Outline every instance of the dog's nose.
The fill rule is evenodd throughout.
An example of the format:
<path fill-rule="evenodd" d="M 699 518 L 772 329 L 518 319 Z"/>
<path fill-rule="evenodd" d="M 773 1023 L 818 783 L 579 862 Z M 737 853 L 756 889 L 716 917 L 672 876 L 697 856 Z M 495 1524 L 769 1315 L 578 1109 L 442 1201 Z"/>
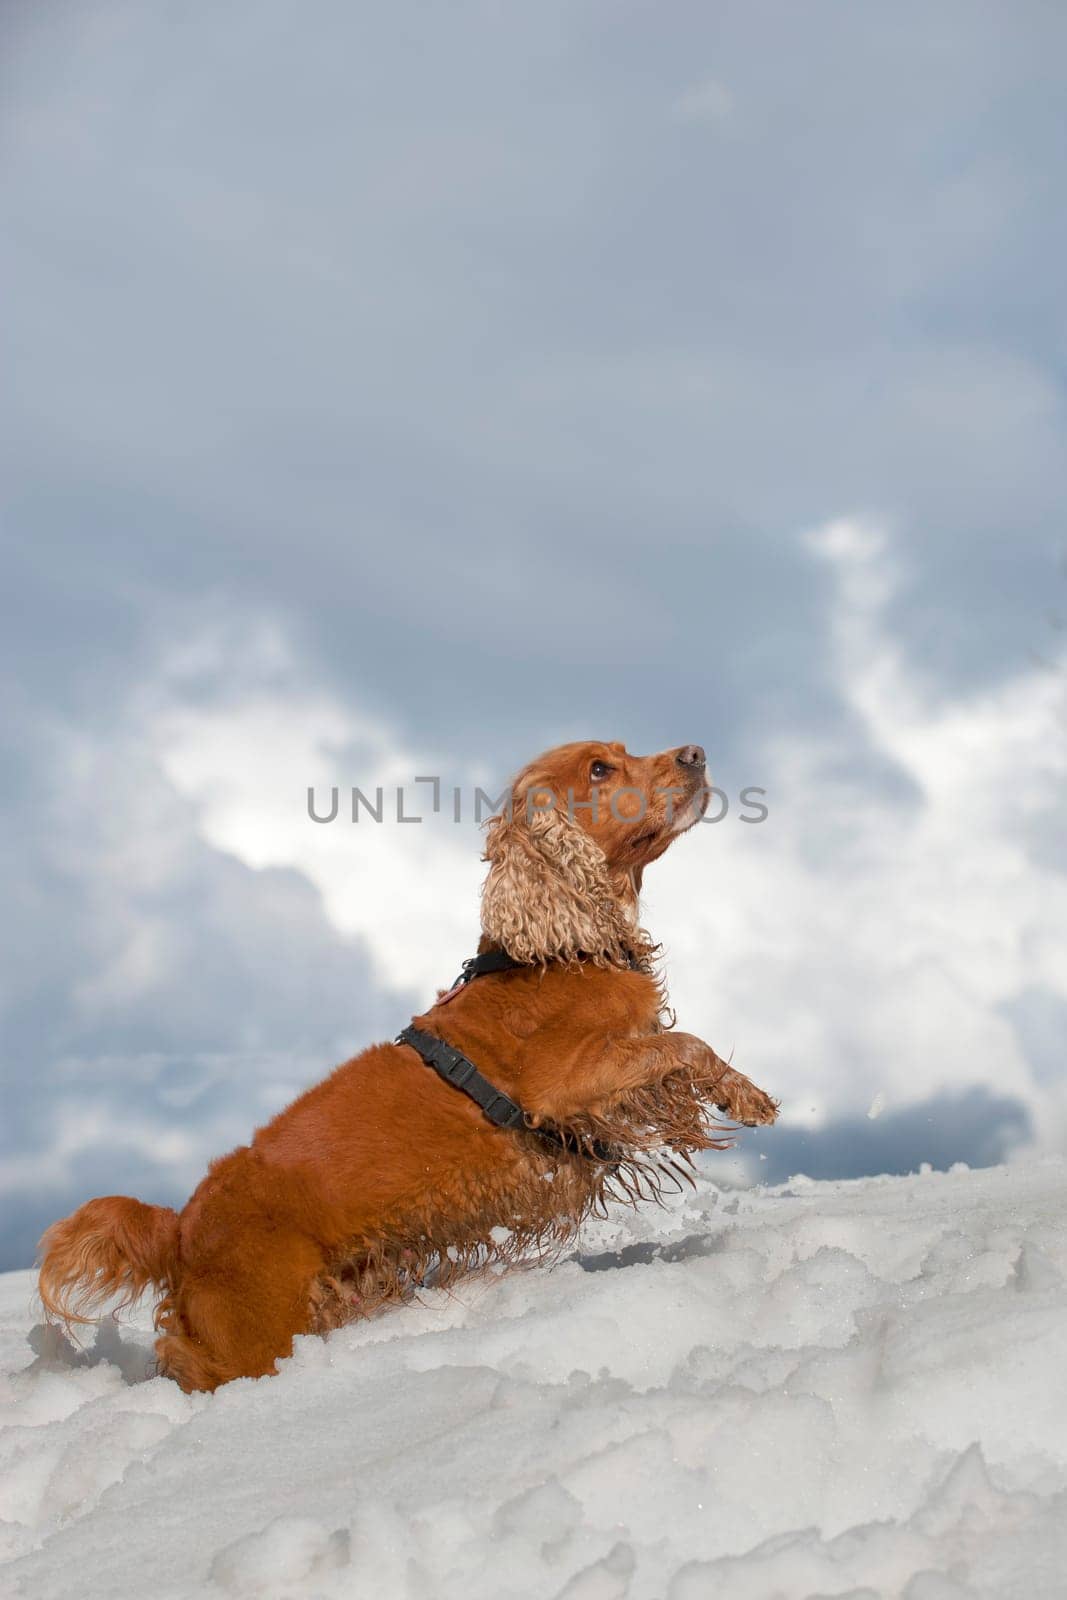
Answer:
<path fill-rule="evenodd" d="M 687 745 L 679 750 L 676 755 L 676 762 L 684 768 L 697 769 L 703 769 L 706 763 L 705 749 L 698 745 Z"/>

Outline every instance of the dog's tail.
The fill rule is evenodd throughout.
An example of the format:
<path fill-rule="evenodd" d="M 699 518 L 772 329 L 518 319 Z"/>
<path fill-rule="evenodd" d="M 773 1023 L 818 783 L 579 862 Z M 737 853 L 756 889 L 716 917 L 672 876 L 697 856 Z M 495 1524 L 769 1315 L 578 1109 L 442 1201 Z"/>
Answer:
<path fill-rule="evenodd" d="M 47 1230 L 40 1243 L 39 1294 L 48 1317 L 68 1324 L 93 1322 L 104 1303 L 116 1297 L 122 1306 L 134 1302 L 149 1285 L 173 1285 L 178 1259 L 178 1215 L 174 1210 L 119 1196 L 94 1199 Z"/>

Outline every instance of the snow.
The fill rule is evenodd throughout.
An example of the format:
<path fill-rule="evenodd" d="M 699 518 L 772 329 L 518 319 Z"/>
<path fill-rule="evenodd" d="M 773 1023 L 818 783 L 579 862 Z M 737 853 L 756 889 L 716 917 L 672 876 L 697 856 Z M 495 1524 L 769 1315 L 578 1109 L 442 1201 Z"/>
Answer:
<path fill-rule="evenodd" d="M 1067 1162 L 1050 1160 L 1025 1166 L 830 1183 L 797 1178 L 773 1190 L 726 1191 L 707 1179 L 664 1209 L 618 1210 L 586 1231 L 578 1259 L 440 1293 L 323 1340 L 303 1339 L 277 1378 L 233 1383 L 213 1396 L 185 1396 L 169 1381 L 148 1376 L 152 1337 L 146 1310 L 120 1326 L 108 1321 L 81 1355 L 38 1321 L 30 1272 L 0 1278 L 0 1593 L 40 1600 L 125 1596 L 409 1597 L 415 1600 L 799 1600 L 803 1597 L 1035 1600 L 1064 1593 L 1067 1553 Z"/>

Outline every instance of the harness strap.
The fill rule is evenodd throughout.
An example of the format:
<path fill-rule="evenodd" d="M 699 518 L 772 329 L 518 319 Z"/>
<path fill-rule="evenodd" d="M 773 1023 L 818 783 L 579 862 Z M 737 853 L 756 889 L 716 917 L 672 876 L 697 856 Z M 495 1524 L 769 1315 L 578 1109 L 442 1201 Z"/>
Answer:
<path fill-rule="evenodd" d="M 527 1127 L 526 1114 L 520 1105 L 494 1086 L 463 1053 L 445 1041 L 408 1025 L 397 1037 L 398 1041 L 411 1045 L 428 1065 L 432 1067 L 446 1082 L 468 1095 L 481 1109 L 490 1122 L 498 1127 L 512 1129 Z"/>
<path fill-rule="evenodd" d="M 496 1127 L 533 1133 L 557 1148 L 615 1165 L 618 1160 L 610 1146 L 599 1140 L 586 1141 L 551 1127 L 533 1126 L 525 1110 L 484 1076 L 470 1059 L 452 1045 L 409 1024 L 397 1036 L 397 1042 L 407 1044 L 447 1083 L 464 1093 L 477 1104 L 490 1122 Z M 476 977 L 527 966 L 500 949 L 492 949 L 468 959 L 451 989 L 438 997 L 437 1006 L 451 1000 Z M 634 971 L 645 970 L 639 959 L 630 951 L 627 964 Z"/>
<path fill-rule="evenodd" d="M 397 1035 L 397 1042 L 409 1045 L 443 1080 L 464 1093 L 476 1103 L 490 1122 L 496 1127 L 533 1133 L 551 1145 L 566 1152 L 581 1154 L 612 1165 L 617 1165 L 617 1156 L 601 1139 L 585 1142 L 551 1127 L 533 1126 L 523 1108 L 489 1081 L 468 1057 L 445 1041 L 409 1025 Z"/>

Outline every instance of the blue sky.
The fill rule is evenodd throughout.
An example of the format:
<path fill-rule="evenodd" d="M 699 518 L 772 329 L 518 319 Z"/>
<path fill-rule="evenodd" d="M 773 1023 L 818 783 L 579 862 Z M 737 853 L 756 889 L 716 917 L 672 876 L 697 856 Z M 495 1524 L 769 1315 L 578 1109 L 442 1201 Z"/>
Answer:
<path fill-rule="evenodd" d="M 307 784 L 396 782 L 421 771 L 496 784 L 536 749 L 572 736 L 620 737 L 640 751 L 698 739 L 724 789 L 767 786 L 768 822 L 698 830 L 649 876 L 648 922 L 667 947 L 679 1015 L 784 1099 L 787 1122 L 732 1163 L 735 1177 L 971 1160 L 1067 1145 L 1064 671 L 1067 324 L 1064 297 L 1067 14 L 1045 4 L 787 4 L 459 6 L 42 4 L 6 15 L 3 117 L 5 411 L 3 647 L 6 665 L 0 1061 L 8 1116 L 0 1133 L 1 1265 L 27 1262 L 42 1225 L 92 1192 L 181 1199 L 204 1166 L 330 1064 L 395 1029 L 473 946 L 479 871 L 474 827 L 314 828 L 303 809 Z"/>

